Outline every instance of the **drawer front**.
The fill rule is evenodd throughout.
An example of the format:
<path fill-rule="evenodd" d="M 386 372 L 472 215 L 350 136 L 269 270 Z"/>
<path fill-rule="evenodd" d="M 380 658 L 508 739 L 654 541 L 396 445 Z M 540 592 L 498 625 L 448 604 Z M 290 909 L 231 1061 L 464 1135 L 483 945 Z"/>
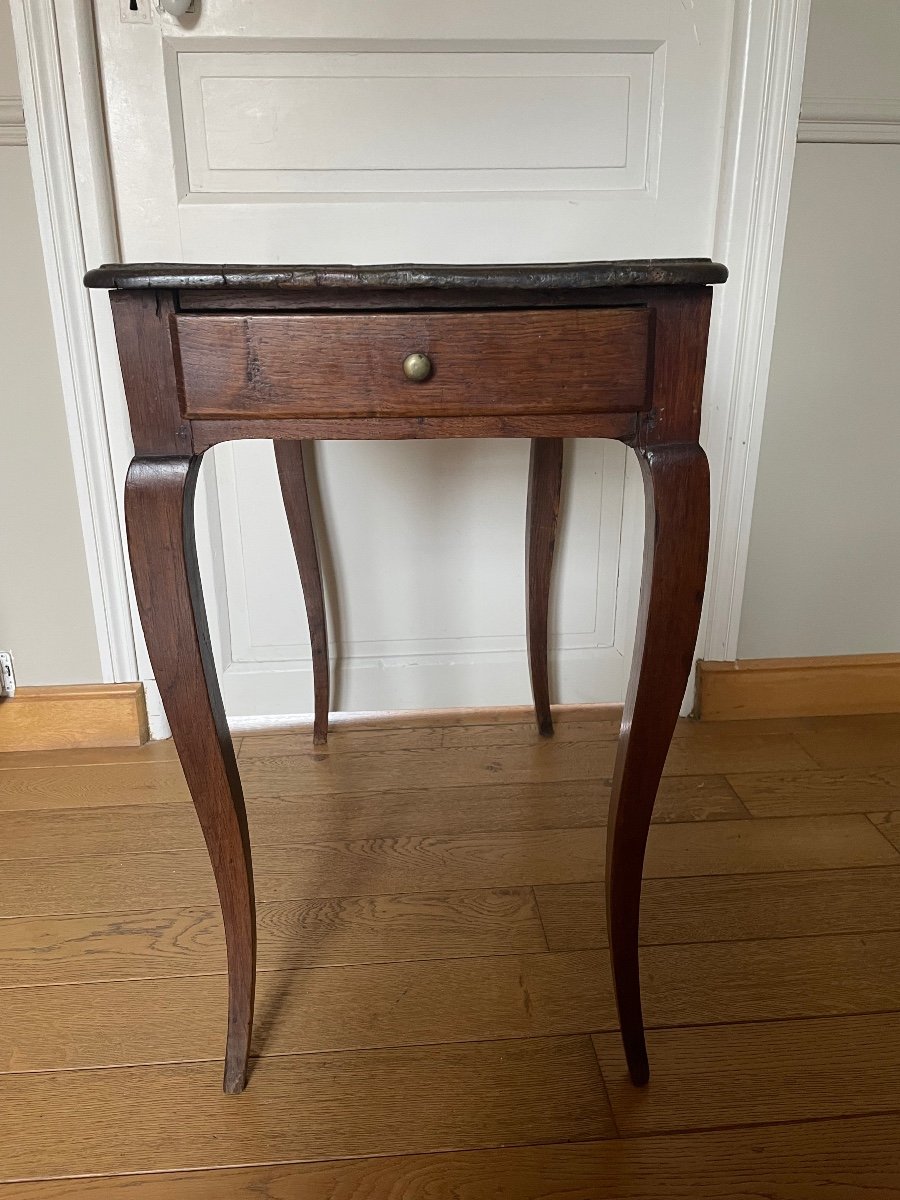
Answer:
<path fill-rule="evenodd" d="M 641 308 L 501 312 L 262 315 L 176 315 L 173 320 L 181 410 L 186 418 L 397 417 L 632 412 L 647 407 L 650 312 Z M 417 365 L 429 374 L 424 379 L 407 378 L 403 365 L 410 355 L 426 355 Z"/>

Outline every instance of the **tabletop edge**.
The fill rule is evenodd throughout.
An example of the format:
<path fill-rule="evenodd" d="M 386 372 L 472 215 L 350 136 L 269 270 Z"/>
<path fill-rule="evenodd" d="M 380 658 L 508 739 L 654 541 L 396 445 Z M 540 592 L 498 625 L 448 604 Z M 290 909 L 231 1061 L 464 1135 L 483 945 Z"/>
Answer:
<path fill-rule="evenodd" d="M 476 265 L 425 264 L 349 265 L 322 266 L 312 265 L 211 265 L 166 263 L 105 264 L 88 271 L 84 277 L 85 287 L 112 290 L 157 289 L 227 289 L 231 288 L 273 290 L 350 289 L 358 290 L 507 289 L 523 290 L 705 285 L 725 282 L 729 273 L 724 265 L 705 258 L 684 259 L 617 260 L 567 263 Z"/>

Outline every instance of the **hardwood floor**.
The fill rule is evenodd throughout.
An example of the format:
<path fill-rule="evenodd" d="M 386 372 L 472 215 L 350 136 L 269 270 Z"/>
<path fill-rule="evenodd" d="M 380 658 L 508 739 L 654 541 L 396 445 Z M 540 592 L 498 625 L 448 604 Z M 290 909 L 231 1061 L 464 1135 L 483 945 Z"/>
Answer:
<path fill-rule="evenodd" d="M 900 1200 L 900 715 L 680 725 L 669 759 L 648 852 L 642 930 L 646 1011 L 653 1078 L 644 1092 L 628 1085 L 616 1028 L 602 906 L 603 849 L 615 726 L 607 714 L 560 712 L 553 741 L 539 738 L 530 721 L 503 721 L 488 713 L 337 727 L 326 747 L 312 747 L 310 732 L 244 735 L 238 756 L 247 791 L 259 896 L 260 972 L 251 1087 L 239 1098 L 220 1093 L 225 1017 L 224 942 L 215 889 L 196 819 L 171 747 L 0 755 L 0 1200 L 260 1200 L 497 1200 Z"/>

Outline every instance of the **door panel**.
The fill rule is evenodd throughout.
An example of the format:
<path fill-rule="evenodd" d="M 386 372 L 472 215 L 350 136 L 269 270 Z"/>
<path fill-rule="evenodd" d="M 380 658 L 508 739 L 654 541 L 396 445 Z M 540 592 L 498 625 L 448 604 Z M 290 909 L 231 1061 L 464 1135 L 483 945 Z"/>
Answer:
<path fill-rule="evenodd" d="M 557 0 L 456 0 L 316 0 L 197 0 L 198 14 L 181 22 L 153 11 L 151 24 L 123 22 L 117 0 L 96 0 L 96 11 L 123 256 L 133 260 L 264 262 L 539 261 L 711 254 L 733 7 L 730 0 Z M 330 547 L 338 706 L 371 709 L 527 702 L 523 572 L 526 443 L 466 442 L 451 444 L 331 444 L 318 447 L 318 483 Z M 309 641 L 269 443 L 219 447 L 206 473 L 212 561 L 205 564 L 227 708 L 235 716 L 310 710 Z M 627 498 L 625 452 L 619 447 L 585 442 L 569 453 L 553 627 L 556 700 L 620 700 L 633 620 L 636 511 Z"/>

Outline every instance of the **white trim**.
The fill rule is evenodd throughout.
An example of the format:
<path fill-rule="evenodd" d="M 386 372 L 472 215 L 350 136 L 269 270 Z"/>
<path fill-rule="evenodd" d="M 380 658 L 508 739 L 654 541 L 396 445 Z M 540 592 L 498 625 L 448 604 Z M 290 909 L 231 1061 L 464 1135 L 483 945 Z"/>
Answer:
<path fill-rule="evenodd" d="M 472 705 L 473 697 L 482 708 L 515 706 L 529 695 L 528 669 L 524 645 L 511 650 L 447 655 L 427 654 L 414 659 L 349 657 L 335 664 L 333 706 L 342 711 L 369 711 L 381 703 L 391 711 L 421 708 L 426 696 L 428 708 L 443 709 Z M 313 694 L 312 667 L 288 662 L 283 669 L 272 669 L 271 664 L 232 664 L 221 673 L 220 681 L 231 727 L 237 721 L 254 722 L 294 713 L 305 705 L 311 710 Z M 621 651 L 612 646 L 551 653 L 552 691 L 572 698 L 566 703 L 592 703 L 598 686 L 624 691 L 628 665 Z"/>
<path fill-rule="evenodd" d="M 17 97 L 6 97 L 0 96 L 0 147 L 17 146 L 26 146 L 27 140 L 24 113 L 21 99 Z"/>
<path fill-rule="evenodd" d="M 740 0 L 736 7 L 731 77 L 715 257 L 729 266 L 729 282 L 717 291 L 707 372 L 704 429 L 713 471 L 713 542 L 699 656 L 716 660 L 736 659 L 762 423 L 768 380 L 804 64 L 810 0 Z"/>
<path fill-rule="evenodd" d="M 803 99 L 797 141 L 807 143 L 825 143 L 900 144 L 900 97 L 889 99 L 865 99 L 817 98 Z"/>
<path fill-rule="evenodd" d="M 70 440 L 103 680 L 116 683 L 137 679 L 138 671 L 110 434 L 102 389 L 95 310 L 82 282 L 88 245 L 109 251 L 104 257 L 117 258 L 115 228 L 110 199 L 100 200 L 106 183 L 105 142 L 89 0 L 60 4 L 60 16 L 67 24 L 66 37 L 60 37 L 54 0 L 10 0 L 33 179 Z M 79 55 L 79 87 L 64 79 L 63 54 Z M 72 136 L 79 136 L 77 152 Z"/>

